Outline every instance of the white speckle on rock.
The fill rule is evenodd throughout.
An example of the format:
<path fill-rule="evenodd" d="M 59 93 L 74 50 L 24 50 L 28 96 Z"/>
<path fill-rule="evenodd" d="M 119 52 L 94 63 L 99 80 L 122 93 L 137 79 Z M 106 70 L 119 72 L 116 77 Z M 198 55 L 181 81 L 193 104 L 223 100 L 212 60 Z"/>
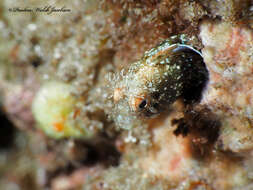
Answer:
<path fill-rule="evenodd" d="M 27 25 L 27 28 L 31 31 L 35 31 L 37 29 L 37 25 L 32 23 L 31 23 Z"/>

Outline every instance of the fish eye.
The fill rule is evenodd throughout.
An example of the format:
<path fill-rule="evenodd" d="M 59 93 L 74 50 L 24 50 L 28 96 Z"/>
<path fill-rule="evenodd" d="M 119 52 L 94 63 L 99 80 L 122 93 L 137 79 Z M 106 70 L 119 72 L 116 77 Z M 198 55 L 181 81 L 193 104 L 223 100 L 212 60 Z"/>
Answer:
<path fill-rule="evenodd" d="M 142 109 L 147 105 L 147 101 L 145 99 L 143 100 L 142 101 L 139 105 L 138 107 L 141 109 Z"/>

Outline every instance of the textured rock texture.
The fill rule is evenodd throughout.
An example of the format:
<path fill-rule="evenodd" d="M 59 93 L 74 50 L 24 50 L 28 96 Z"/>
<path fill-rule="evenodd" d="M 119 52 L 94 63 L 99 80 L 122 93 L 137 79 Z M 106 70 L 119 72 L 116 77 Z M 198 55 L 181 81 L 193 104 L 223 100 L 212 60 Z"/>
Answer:
<path fill-rule="evenodd" d="M 2 0 L 0 4 L 0 112 L 1 125 L 0 142 L 0 189 L 28 190 L 33 189 L 72 190 L 132 190 L 136 189 L 147 190 L 157 189 L 170 190 L 194 190 L 198 189 L 213 190 L 249 190 L 253 189 L 253 49 L 253 2 L 249 0 L 201 0 L 197 1 L 185 0 L 118 0 L 36 1 Z M 134 92 L 130 90 L 123 91 L 120 85 L 131 69 L 133 64 L 141 60 L 144 53 L 174 35 L 187 36 L 187 44 L 201 52 L 208 73 L 206 86 L 196 90 L 202 95 L 200 100 L 187 104 L 179 97 L 157 115 L 147 117 L 135 113 L 142 99 L 136 97 Z M 156 73 L 144 69 L 138 75 L 145 77 Z M 70 9 L 71 11 L 47 13 L 54 8 Z M 137 77 L 133 74 L 131 85 L 137 84 L 143 77 Z M 33 12 L 17 11 L 21 9 L 30 8 Z M 129 104 L 127 97 L 135 97 Z M 36 11 L 37 7 L 45 11 Z"/>

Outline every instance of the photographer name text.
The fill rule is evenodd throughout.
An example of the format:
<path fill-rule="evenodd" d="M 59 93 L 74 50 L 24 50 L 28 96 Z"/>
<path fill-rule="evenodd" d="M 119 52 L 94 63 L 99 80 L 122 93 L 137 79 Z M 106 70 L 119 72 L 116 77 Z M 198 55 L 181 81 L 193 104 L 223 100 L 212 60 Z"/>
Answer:
<path fill-rule="evenodd" d="M 71 9 L 64 7 L 66 6 L 61 7 L 57 7 L 49 5 L 50 6 L 38 7 L 33 8 L 29 7 L 15 7 L 7 9 L 9 10 L 9 12 L 29 13 L 42 13 L 50 15 L 50 14 L 55 13 L 64 13 L 71 12 Z"/>

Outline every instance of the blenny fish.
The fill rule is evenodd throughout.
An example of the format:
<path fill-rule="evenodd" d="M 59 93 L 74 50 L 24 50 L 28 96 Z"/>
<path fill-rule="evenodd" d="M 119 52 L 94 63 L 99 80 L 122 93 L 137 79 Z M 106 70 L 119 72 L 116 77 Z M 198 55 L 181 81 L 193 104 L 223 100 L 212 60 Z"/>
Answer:
<path fill-rule="evenodd" d="M 205 66 L 201 52 L 189 45 L 187 45 L 187 37 L 184 35 L 177 35 L 169 38 L 162 42 L 157 46 L 145 52 L 142 58 L 131 65 L 127 72 L 117 84 L 114 90 L 113 98 L 115 104 L 125 101 L 129 108 L 127 110 L 135 114 L 147 117 L 151 117 L 169 109 L 170 105 L 180 98 L 183 100 L 184 104 L 191 104 L 199 101 L 201 97 L 201 92 L 205 85 L 208 79 L 208 71 Z M 127 109 L 123 106 L 118 106 L 118 109 Z"/>

